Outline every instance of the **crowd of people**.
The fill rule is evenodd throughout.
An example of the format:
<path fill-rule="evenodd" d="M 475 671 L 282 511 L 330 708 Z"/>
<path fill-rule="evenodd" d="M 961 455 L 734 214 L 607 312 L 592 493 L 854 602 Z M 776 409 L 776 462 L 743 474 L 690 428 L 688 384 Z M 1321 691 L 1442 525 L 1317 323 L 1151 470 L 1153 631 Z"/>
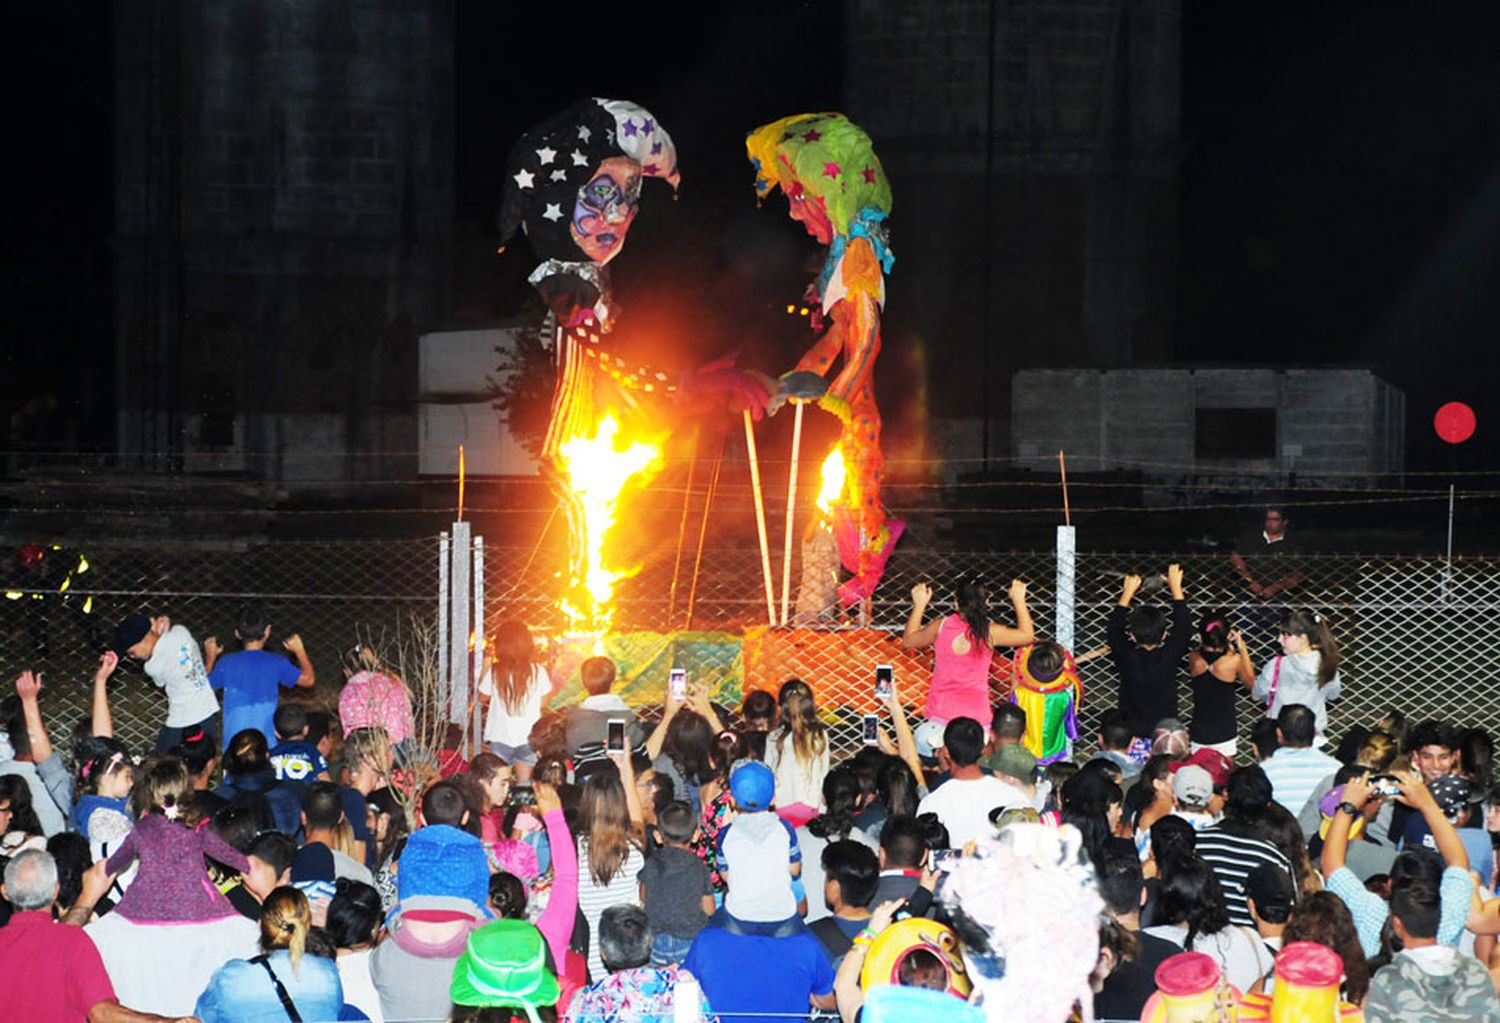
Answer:
<path fill-rule="evenodd" d="M 482 664 L 483 750 L 465 749 L 462 729 L 421 736 L 405 683 L 367 644 L 345 651 L 335 714 L 298 636 L 275 642 L 263 609 L 243 610 L 233 652 L 160 616 L 121 621 L 93 679 L 91 708 L 63 749 L 33 673 L 18 676 L 0 735 L 0 1019 L 54 1021 L 577 1021 L 581 1023 L 834 1018 L 844 1023 L 943 1018 L 1038 1023 L 1144 1019 L 1163 966 L 1185 951 L 1207 957 L 1225 982 L 1248 995 L 1275 990 L 1281 950 L 1313 943 L 1337 956 L 1339 993 L 1371 1020 L 1500 1020 L 1500 900 L 1494 898 L 1500 791 L 1491 787 L 1491 736 L 1409 708 L 1330 736 L 1326 704 L 1339 696 L 1339 646 L 1322 616 L 1297 609 L 1279 621 L 1279 653 L 1260 664 L 1226 612 L 1189 612 L 1181 569 L 1172 565 L 1157 588 L 1127 575 L 1109 625 L 1109 657 L 1120 697 L 1090 737 L 1061 722 L 1037 723 L 990 682 L 1010 658 L 1046 683 L 1078 668 L 1070 652 L 1036 636 L 1020 581 L 1007 590 L 1015 624 L 993 622 L 983 583 L 961 582 L 951 612 L 928 622 L 932 588 L 917 586 L 904 644 L 933 651 L 933 672 L 917 722 L 892 684 L 873 741 L 839 760 L 812 680 L 793 679 L 724 707 L 699 686 L 667 691 L 658 719 L 621 699 L 615 663 L 598 656 L 581 664 L 582 701 L 552 708 L 555 685 L 525 624 L 501 626 Z M 122 658 L 134 659 L 166 694 L 167 717 L 152 751 L 134 750 L 115 737 L 108 685 Z M 1242 743 L 1235 720 L 1247 699 L 1264 712 Z"/>

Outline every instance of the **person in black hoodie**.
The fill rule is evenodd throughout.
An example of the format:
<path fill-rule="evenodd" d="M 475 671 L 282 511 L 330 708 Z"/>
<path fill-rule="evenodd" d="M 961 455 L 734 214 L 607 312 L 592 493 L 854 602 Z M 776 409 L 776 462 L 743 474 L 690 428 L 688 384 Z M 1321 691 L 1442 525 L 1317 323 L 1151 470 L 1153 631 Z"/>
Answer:
<path fill-rule="evenodd" d="M 1157 607 L 1131 606 L 1144 581 L 1137 575 L 1125 575 L 1118 605 L 1110 611 L 1107 628 L 1110 656 L 1119 674 L 1119 704 L 1135 737 L 1149 737 L 1157 721 L 1178 716 L 1177 673 L 1192 640 L 1192 625 L 1183 591 L 1183 573 L 1179 564 L 1171 564 L 1167 570 L 1166 579 L 1172 602 L 1170 616 Z"/>

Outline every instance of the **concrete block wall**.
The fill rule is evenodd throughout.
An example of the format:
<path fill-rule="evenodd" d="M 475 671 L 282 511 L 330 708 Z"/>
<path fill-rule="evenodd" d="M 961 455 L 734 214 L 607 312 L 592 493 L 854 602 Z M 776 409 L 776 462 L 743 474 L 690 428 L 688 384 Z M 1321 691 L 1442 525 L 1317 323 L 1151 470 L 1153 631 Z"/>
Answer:
<path fill-rule="evenodd" d="M 1060 448 L 1076 459 L 1081 471 L 1140 469 L 1147 477 L 1166 481 L 1190 476 L 1253 477 L 1269 472 L 1296 473 L 1300 481 L 1333 484 L 1351 481 L 1352 474 L 1400 471 L 1404 463 L 1404 396 L 1398 388 L 1366 369 L 1182 369 L 1126 370 L 1029 370 L 1016 373 L 1012 381 L 1012 452 L 1021 468 L 1049 471 Z M 1197 409 L 1274 408 L 1277 414 L 1276 458 L 1198 461 L 1193 447 Z"/>

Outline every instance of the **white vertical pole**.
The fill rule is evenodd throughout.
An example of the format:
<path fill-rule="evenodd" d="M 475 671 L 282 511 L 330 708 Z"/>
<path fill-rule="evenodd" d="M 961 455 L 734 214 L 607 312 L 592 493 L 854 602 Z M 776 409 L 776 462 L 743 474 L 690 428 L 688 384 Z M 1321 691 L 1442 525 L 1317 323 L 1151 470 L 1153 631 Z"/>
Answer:
<path fill-rule="evenodd" d="M 1072 652 L 1074 647 L 1076 551 L 1076 527 L 1065 525 L 1057 527 L 1056 546 L 1055 624 L 1054 633 L 1057 642 Z"/>
<path fill-rule="evenodd" d="M 473 630 L 475 637 L 475 647 L 471 662 L 469 685 L 470 728 L 472 736 L 471 750 L 476 752 L 482 749 L 482 731 L 481 710 L 476 695 L 477 686 L 483 667 L 486 631 L 485 605 L 484 601 L 485 587 L 484 569 L 485 565 L 484 539 L 475 535 L 473 549 Z"/>
<path fill-rule="evenodd" d="M 466 724 L 469 693 L 468 677 L 470 672 L 469 634 L 472 622 L 471 615 L 470 571 L 471 565 L 471 530 L 469 522 L 457 521 L 452 525 L 451 594 L 450 679 L 448 723 Z"/>
<path fill-rule="evenodd" d="M 450 613 L 450 583 L 452 544 L 449 533 L 443 531 L 439 540 L 439 593 L 437 651 L 437 663 L 439 690 L 445 702 L 451 698 L 450 658 L 452 625 Z M 440 712 L 446 721 L 446 706 Z"/>

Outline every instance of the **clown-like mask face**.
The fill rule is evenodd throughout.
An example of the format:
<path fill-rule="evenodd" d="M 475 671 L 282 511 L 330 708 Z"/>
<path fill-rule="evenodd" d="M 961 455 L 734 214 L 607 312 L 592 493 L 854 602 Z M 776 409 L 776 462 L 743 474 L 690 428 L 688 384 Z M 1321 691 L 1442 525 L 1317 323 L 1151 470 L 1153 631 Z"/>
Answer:
<path fill-rule="evenodd" d="M 806 194 L 800 184 L 793 184 L 787 191 L 790 218 L 803 224 L 807 232 L 820 243 L 826 245 L 831 243 L 833 236 L 833 228 L 825 209 L 822 200 L 818 197 Z"/>
<path fill-rule="evenodd" d="M 604 265 L 617 254 L 637 213 L 642 177 L 641 166 L 627 157 L 612 157 L 601 162 L 589 181 L 578 190 L 570 231 L 575 244 L 594 262 Z"/>

